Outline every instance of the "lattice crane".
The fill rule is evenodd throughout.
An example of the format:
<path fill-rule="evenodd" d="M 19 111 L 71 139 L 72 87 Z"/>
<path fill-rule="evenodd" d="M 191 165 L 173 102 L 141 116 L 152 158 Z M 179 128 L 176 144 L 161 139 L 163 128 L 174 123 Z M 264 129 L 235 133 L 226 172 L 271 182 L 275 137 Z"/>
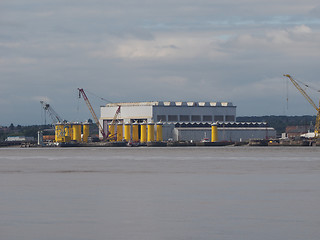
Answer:
<path fill-rule="evenodd" d="M 51 105 L 43 101 L 40 101 L 41 104 L 44 110 L 49 113 L 49 114 L 52 119 L 53 123 L 58 123 L 56 122 L 63 123 L 64 121 L 54 110 L 51 106 L 49 106 Z"/>
<path fill-rule="evenodd" d="M 98 119 L 96 114 L 95 113 L 93 108 L 86 94 L 82 88 L 78 88 L 79 94 L 79 98 L 80 98 L 82 94 L 82 96 L 86 103 L 95 121 L 95 122 L 99 129 L 102 136 L 103 136 L 103 140 L 110 140 L 110 137 L 115 137 L 113 136 L 108 137 L 110 133 L 108 129 L 107 134 L 104 132 L 103 128 Z M 119 106 L 110 125 L 114 125 L 118 115 L 119 115 L 121 107 L 122 106 Z"/>
<path fill-rule="evenodd" d="M 320 118 L 320 99 L 319 102 L 319 108 L 309 96 L 293 78 L 288 74 L 284 74 L 285 77 L 288 77 L 293 84 L 298 90 L 307 100 L 313 107 L 317 112 L 315 128 L 314 134 L 315 132 L 315 138 L 319 138 L 319 134 Z"/>
<path fill-rule="evenodd" d="M 90 112 L 91 112 L 93 119 L 94 117 L 95 122 L 99 129 L 102 136 L 103 136 L 103 140 L 106 140 L 107 138 L 107 136 L 104 131 L 102 126 L 99 121 L 96 114 L 95 113 L 93 108 L 86 94 L 82 88 L 78 88 L 79 94 L 79 98 L 81 98 L 81 94 L 88 107 Z"/>

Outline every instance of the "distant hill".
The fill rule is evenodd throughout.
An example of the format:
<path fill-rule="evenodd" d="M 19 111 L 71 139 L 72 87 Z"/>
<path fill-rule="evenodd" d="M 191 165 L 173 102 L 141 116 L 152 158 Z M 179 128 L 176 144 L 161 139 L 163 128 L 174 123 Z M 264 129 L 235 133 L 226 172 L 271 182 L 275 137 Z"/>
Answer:
<path fill-rule="evenodd" d="M 287 126 L 308 125 L 312 125 L 312 129 L 314 129 L 314 127 L 316 116 L 304 115 L 306 116 L 276 116 L 273 115 L 269 116 L 245 116 L 237 117 L 237 121 L 240 122 L 266 122 L 277 131 L 277 134 L 281 134 L 281 133 L 285 132 L 286 125 Z"/>

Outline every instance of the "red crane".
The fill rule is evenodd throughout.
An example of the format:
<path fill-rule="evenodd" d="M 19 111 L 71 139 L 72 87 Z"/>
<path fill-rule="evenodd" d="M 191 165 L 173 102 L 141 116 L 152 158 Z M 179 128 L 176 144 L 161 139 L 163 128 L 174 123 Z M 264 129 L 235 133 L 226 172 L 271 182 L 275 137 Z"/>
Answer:
<path fill-rule="evenodd" d="M 86 94 L 82 88 L 78 88 L 79 94 L 79 98 L 81 98 L 81 94 L 85 101 L 94 119 L 96 124 L 98 127 L 102 136 L 103 136 L 103 140 L 110 140 L 109 137 L 112 138 L 115 136 L 109 136 L 109 130 L 107 130 L 107 135 L 104 131 L 103 128 L 98 119 L 97 116 L 94 111 Z M 117 109 L 113 119 L 110 125 L 115 125 L 115 122 L 120 112 L 121 106 L 119 106 L 118 109 Z"/>
<path fill-rule="evenodd" d="M 81 98 L 81 94 L 88 107 L 95 121 L 95 122 L 99 129 L 102 136 L 103 136 L 103 140 L 106 140 L 108 137 L 105 133 L 102 126 L 99 121 L 93 109 L 87 96 L 86 95 L 86 94 L 82 88 L 78 88 L 79 94 L 79 98 Z"/>

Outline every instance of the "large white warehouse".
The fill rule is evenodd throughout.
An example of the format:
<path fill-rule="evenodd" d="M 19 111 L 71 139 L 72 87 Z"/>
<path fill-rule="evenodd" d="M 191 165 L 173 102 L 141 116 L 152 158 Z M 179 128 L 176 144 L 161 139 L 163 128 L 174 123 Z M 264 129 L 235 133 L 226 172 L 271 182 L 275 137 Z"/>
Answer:
<path fill-rule="evenodd" d="M 117 116 L 117 122 L 121 124 L 131 123 L 154 122 L 163 122 L 163 140 L 187 141 L 190 140 L 199 141 L 205 137 L 210 138 L 210 125 L 213 123 L 218 123 L 218 133 L 220 141 L 235 141 L 246 140 L 250 138 L 265 138 L 265 136 L 274 137 L 275 133 L 274 129 L 264 125 L 247 124 L 246 126 L 236 124 L 236 107 L 230 102 L 180 102 L 158 101 L 152 102 L 111 103 L 101 107 L 101 111 L 100 122 L 106 133 L 108 128 L 108 124 L 112 121 L 119 106 L 121 106 L 120 112 Z"/>
<path fill-rule="evenodd" d="M 226 122 L 233 122 L 236 118 L 236 108 L 231 102 L 168 102 L 159 101 L 157 102 L 145 102 L 123 103 L 113 103 L 101 107 L 101 115 L 100 120 L 104 125 L 112 120 L 118 107 L 121 106 L 121 111 L 117 119 L 121 122 L 128 123 L 147 121 L 145 122 L 160 122 L 158 121 L 167 122 L 211 122 L 215 121 Z"/>

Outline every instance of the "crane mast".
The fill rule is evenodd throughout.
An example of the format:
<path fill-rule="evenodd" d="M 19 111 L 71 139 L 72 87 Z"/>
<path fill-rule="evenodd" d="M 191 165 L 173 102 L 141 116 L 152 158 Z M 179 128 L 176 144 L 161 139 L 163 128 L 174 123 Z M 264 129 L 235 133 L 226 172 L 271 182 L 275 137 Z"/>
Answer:
<path fill-rule="evenodd" d="M 293 84 L 298 90 L 307 100 L 313 107 L 317 112 L 315 128 L 314 134 L 315 132 L 315 138 L 318 138 L 319 136 L 320 118 L 320 99 L 319 102 L 319 108 L 309 96 L 293 78 L 288 74 L 284 74 L 285 77 L 288 77 Z"/>
<path fill-rule="evenodd" d="M 54 109 L 50 106 L 51 105 L 43 101 L 40 101 L 41 104 L 44 110 L 47 111 L 52 119 L 53 123 L 55 123 L 59 122 L 61 123 L 65 121 L 54 111 Z"/>
<path fill-rule="evenodd" d="M 121 105 L 120 107 L 119 105 L 114 116 L 110 124 L 109 125 L 109 126 L 114 125 L 115 125 L 116 121 L 117 118 L 120 113 L 121 109 Z M 109 129 L 108 131 L 108 139 L 111 140 L 115 138 L 115 136 L 110 135 Z"/>
<path fill-rule="evenodd" d="M 102 134 L 104 140 L 108 139 L 107 138 L 107 136 L 104 131 L 102 126 L 99 121 L 96 115 L 88 98 L 86 95 L 86 94 L 82 88 L 78 88 L 79 94 L 79 98 L 80 98 L 82 94 L 82 96 L 87 105 L 87 106 L 89 109 L 89 110 L 95 121 L 95 122 L 99 129 L 101 134 Z"/>

